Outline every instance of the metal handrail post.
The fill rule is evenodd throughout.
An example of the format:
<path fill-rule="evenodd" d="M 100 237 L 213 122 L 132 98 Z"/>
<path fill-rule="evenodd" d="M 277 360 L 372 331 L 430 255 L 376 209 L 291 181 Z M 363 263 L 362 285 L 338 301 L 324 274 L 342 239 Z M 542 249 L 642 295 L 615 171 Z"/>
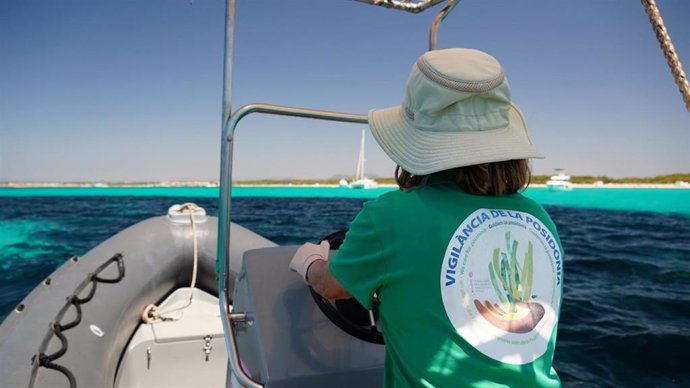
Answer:
<path fill-rule="evenodd" d="M 240 108 L 232 115 L 228 124 L 226 141 L 232 141 L 233 135 L 240 120 L 246 116 L 253 113 L 260 113 L 285 116 L 306 118 L 330 121 L 344 122 L 368 124 L 368 116 L 365 114 L 358 114 L 328 111 L 279 105 L 255 103 L 245 105 Z"/>
<path fill-rule="evenodd" d="M 230 226 L 230 189 L 232 176 L 228 161 L 232 161 L 232 144 L 226 141 L 228 124 L 230 118 L 232 97 L 232 74 L 235 18 L 235 0 L 227 0 L 226 4 L 223 76 L 223 93 L 221 123 L 221 146 L 218 213 L 218 223 L 216 269 L 218 281 L 219 305 L 225 336 L 226 349 L 230 349 L 228 335 L 231 329 L 226 322 L 229 313 L 228 292 L 227 280 L 228 276 L 226 261 L 229 256 Z M 229 385 L 230 376 L 227 377 L 226 385 Z"/>
<path fill-rule="evenodd" d="M 232 74 L 235 8 L 235 0 L 227 0 L 226 7 L 226 25 L 223 85 L 223 91 L 221 141 L 221 150 L 218 216 L 219 220 L 218 225 L 216 269 L 219 276 L 218 285 L 219 293 L 228 294 L 227 277 L 227 268 L 225 264 L 229 254 L 230 230 L 229 226 L 230 214 L 230 191 L 232 175 L 231 164 L 233 148 L 231 143 L 227 142 L 227 130 L 231 112 L 232 82 Z M 223 315 L 227 312 L 227 306 L 220 306 Z"/>

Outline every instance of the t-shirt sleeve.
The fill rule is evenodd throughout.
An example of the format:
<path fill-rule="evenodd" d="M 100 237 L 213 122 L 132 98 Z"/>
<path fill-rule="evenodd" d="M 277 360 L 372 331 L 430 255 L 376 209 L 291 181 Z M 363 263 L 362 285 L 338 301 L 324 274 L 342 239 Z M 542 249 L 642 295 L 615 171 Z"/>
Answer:
<path fill-rule="evenodd" d="M 352 223 L 344 241 L 339 250 L 329 261 L 329 269 L 334 276 L 341 284 L 351 294 L 367 309 L 371 309 L 373 295 L 383 284 L 386 272 L 385 267 L 385 257 L 375 223 L 371 206 L 365 205 Z"/>

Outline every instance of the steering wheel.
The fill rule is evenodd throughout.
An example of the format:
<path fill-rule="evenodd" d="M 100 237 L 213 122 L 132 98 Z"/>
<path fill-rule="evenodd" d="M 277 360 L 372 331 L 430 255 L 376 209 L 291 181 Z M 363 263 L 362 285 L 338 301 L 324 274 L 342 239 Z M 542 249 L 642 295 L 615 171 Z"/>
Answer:
<path fill-rule="evenodd" d="M 332 322 L 338 327 L 349 334 L 361 340 L 376 344 L 384 344 L 384 339 L 382 334 L 378 329 L 375 323 L 378 321 L 378 300 L 375 298 L 371 312 L 365 308 L 354 298 L 331 301 L 321 296 L 310 286 L 308 286 L 316 304 L 325 315 Z M 347 229 L 332 233 L 321 239 L 321 241 L 326 240 L 330 243 L 330 249 L 338 249 L 344 240 Z"/>

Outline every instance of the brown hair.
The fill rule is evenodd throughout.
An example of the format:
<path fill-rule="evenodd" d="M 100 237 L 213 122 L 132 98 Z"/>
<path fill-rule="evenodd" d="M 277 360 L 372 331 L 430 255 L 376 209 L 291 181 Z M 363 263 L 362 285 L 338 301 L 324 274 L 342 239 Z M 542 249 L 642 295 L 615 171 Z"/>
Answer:
<path fill-rule="evenodd" d="M 477 195 L 486 195 L 493 196 L 514 194 L 529 185 L 531 176 L 528 159 L 520 159 L 460 167 L 452 169 L 454 178 L 460 189 L 470 194 Z M 425 185 L 430 175 L 414 175 L 397 166 L 395 172 L 395 179 L 401 190 L 408 191 Z"/>

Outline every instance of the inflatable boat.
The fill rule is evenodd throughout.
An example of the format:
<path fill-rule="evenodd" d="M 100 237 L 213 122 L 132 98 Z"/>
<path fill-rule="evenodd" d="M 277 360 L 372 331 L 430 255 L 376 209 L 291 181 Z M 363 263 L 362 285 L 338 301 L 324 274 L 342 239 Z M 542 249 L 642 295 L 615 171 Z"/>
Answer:
<path fill-rule="evenodd" d="M 383 338 L 377 328 L 377 311 L 367 311 L 353 301 L 338 302 L 324 301 L 287 268 L 296 246 L 280 246 L 249 230 L 231 222 L 232 155 L 235 129 L 244 117 L 257 113 L 366 124 L 367 115 L 324 111 L 264 104 L 248 104 L 230 115 L 232 59 L 235 0 L 227 0 L 220 187 L 218 218 L 207 216 L 204 210 L 189 204 L 172 206 L 167 214 L 145 220 L 116 234 L 81 257 L 73 257 L 37 286 L 0 325 L 0 387 L 249 387 L 253 388 L 376 387 L 381 385 L 384 354 Z M 417 13 L 444 0 L 356 0 L 366 3 Z M 432 24 L 428 48 L 435 49 L 437 24 L 455 7 L 459 0 L 448 0 Z M 343 238 L 342 231 L 326 237 L 334 249 Z"/>

